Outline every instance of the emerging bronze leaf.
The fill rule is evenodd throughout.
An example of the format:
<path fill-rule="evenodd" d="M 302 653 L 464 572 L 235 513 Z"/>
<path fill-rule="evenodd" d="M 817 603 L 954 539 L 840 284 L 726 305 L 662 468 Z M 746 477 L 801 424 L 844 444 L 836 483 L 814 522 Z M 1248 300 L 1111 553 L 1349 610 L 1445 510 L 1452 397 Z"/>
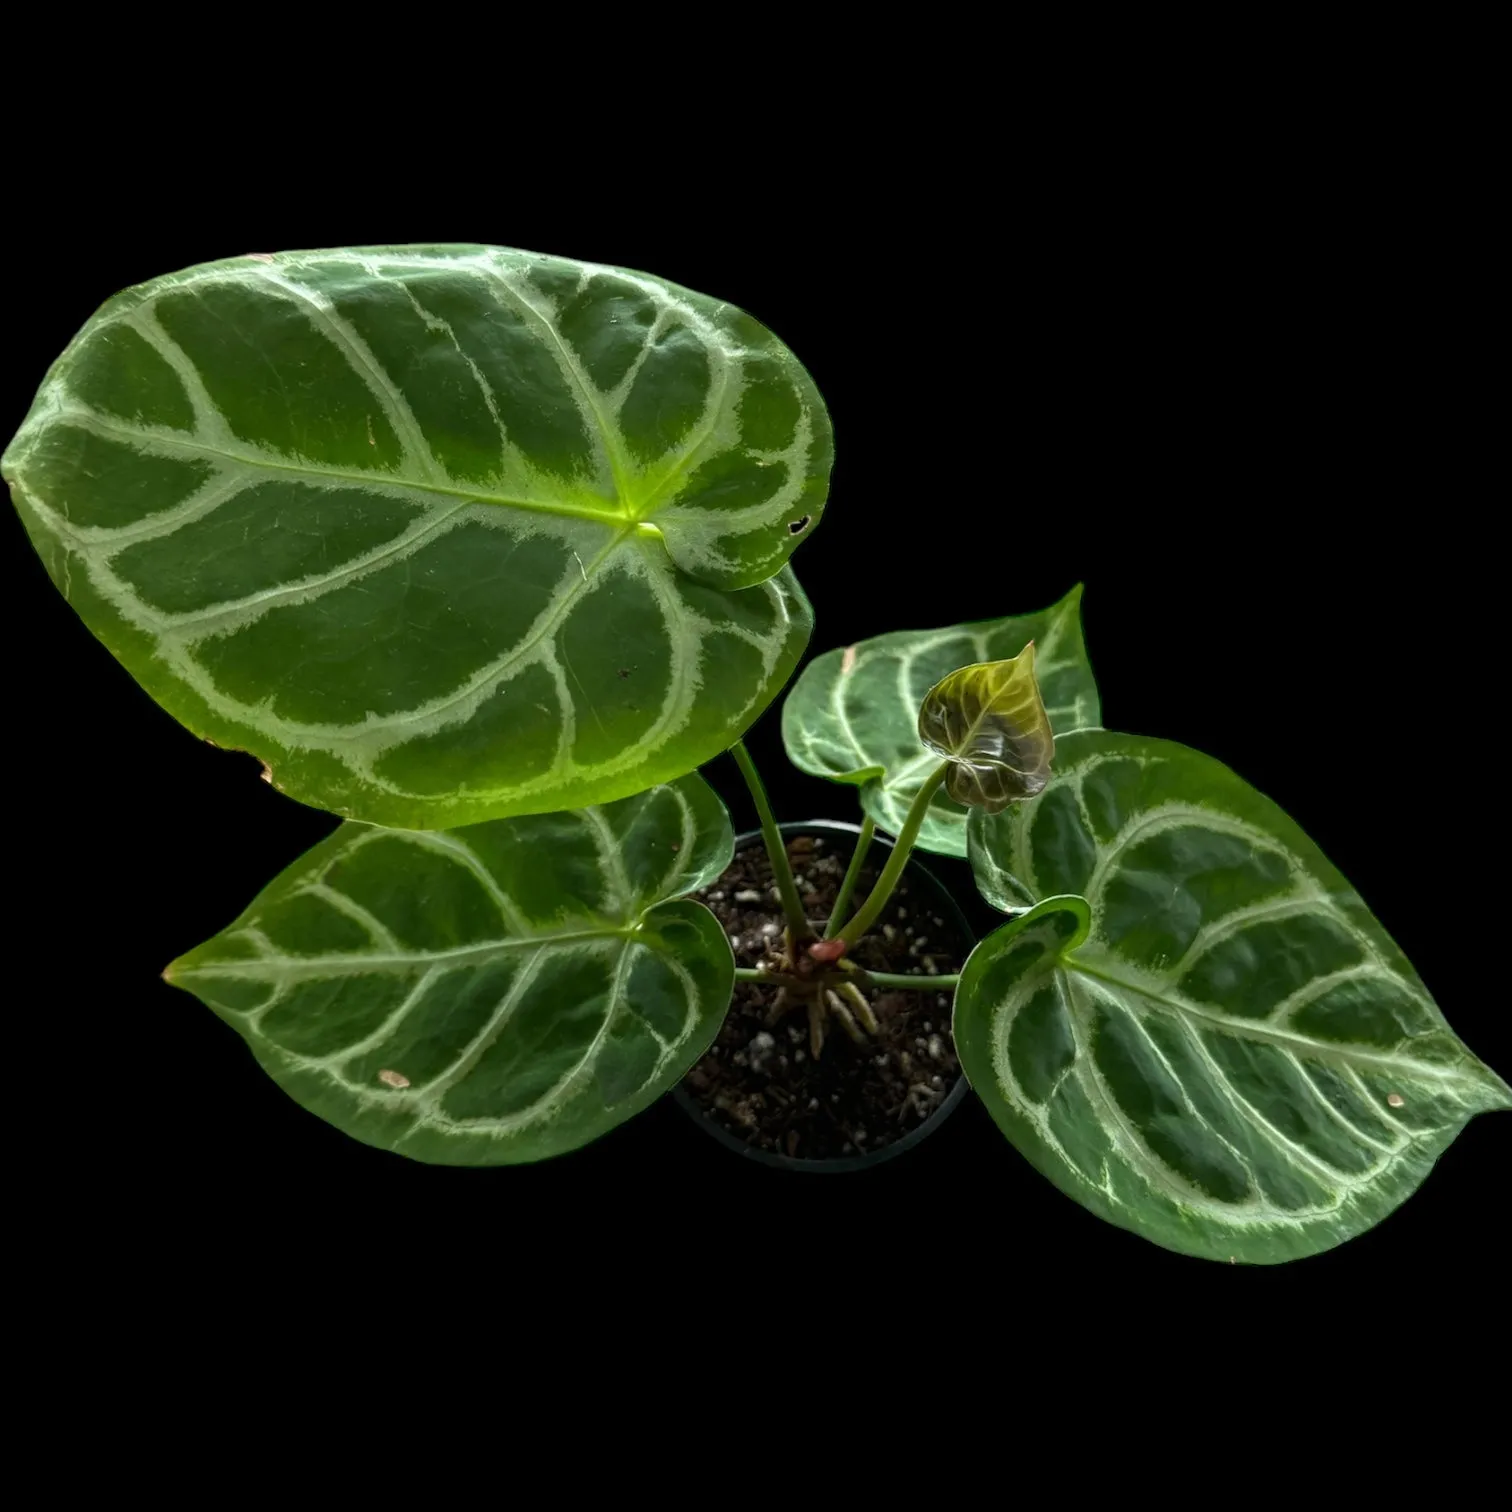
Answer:
<path fill-rule="evenodd" d="M 922 742 L 951 762 L 944 784 L 954 800 L 995 813 L 1016 801 L 1038 794 L 1048 782 L 1055 743 L 1034 672 L 1034 647 L 1032 642 L 1015 658 L 967 666 L 947 675 L 924 695 L 917 728 Z"/>

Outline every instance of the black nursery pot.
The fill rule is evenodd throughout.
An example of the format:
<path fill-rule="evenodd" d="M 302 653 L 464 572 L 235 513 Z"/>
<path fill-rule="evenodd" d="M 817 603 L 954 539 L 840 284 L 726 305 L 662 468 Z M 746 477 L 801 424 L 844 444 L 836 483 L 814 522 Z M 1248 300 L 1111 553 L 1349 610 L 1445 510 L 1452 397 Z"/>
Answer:
<path fill-rule="evenodd" d="M 874 1167 L 913 1149 L 938 1128 L 964 1100 L 970 1088 L 957 1065 L 955 1081 L 938 1105 L 908 1132 L 884 1146 L 864 1152 L 825 1158 L 808 1158 L 780 1153 L 748 1142 L 708 1114 L 683 1082 L 673 1089 L 673 1100 L 713 1139 L 746 1158 L 777 1169 L 819 1173 L 853 1172 Z M 952 936 L 953 953 L 962 965 L 976 942 L 970 926 L 950 891 L 916 859 L 909 860 L 902 877 L 915 908 L 923 907 L 943 922 L 943 930 Z M 836 821 L 816 820 L 779 825 L 785 843 L 802 836 L 844 839 L 837 849 L 843 863 L 848 862 L 860 826 Z M 869 855 L 878 864 L 895 843 L 890 837 L 875 834 Z M 748 847 L 764 845 L 759 829 L 737 836 L 736 856 Z M 854 1048 L 849 1044 L 826 1046 L 827 1053 L 840 1053 Z M 859 887 L 853 906 L 864 900 L 865 890 Z M 772 904 L 772 915 L 781 923 L 781 908 Z"/>

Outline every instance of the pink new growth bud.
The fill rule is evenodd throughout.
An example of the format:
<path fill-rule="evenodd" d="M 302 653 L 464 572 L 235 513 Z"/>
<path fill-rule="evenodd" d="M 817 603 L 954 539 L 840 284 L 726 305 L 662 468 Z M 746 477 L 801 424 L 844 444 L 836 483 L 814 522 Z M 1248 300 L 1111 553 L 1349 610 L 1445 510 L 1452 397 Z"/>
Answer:
<path fill-rule="evenodd" d="M 808 948 L 809 957 L 817 961 L 827 963 L 836 961 L 844 955 L 847 949 L 847 943 L 842 937 L 813 943 Z"/>

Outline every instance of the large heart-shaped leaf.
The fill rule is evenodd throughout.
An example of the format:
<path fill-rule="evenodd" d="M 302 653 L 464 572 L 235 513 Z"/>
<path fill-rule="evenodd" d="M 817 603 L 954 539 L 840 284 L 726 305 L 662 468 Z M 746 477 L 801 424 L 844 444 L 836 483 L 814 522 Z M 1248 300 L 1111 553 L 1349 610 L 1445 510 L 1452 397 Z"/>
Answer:
<path fill-rule="evenodd" d="M 1099 724 L 1099 698 L 1086 654 L 1079 609 L 1082 590 L 1079 584 L 1059 603 L 1040 613 L 959 625 L 939 630 L 889 633 L 817 656 L 804 670 L 783 703 L 782 731 L 789 758 L 802 770 L 831 780 L 861 785 L 861 805 L 887 833 L 897 834 L 926 776 L 939 766 L 940 757 L 922 743 L 917 726 L 925 693 L 948 674 L 970 664 L 1015 658 L 1031 640 L 1036 644 L 1039 685 L 1055 736 Z M 930 852 L 966 856 L 966 808 L 942 790 L 932 800 L 916 844 Z"/>
<path fill-rule="evenodd" d="M 603 807 L 497 821 L 447 832 L 398 831 L 348 823 L 279 876 L 232 925 L 167 968 L 168 980 L 191 991 L 240 1032 L 265 1068 L 300 1104 L 362 1141 L 434 1163 L 480 1165 L 533 1161 L 583 1145 L 638 1111 L 677 1081 L 708 1048 L 728 1007 L 735 969 L 729 942 L 712 912 L 681 895 L 720 876 L 734 852 L 725 808 L 701 778 L 691 776 Z"/>
<path fill-rule="evenodd" d="M 292 253 L 207 264 L 136 287 L 106 304 L 56 363 L 3 463 L 20 511 L 52 577 L 86 622 L 157 700 L 199 735 L 261 756 L 277 786 L 303 801 L 376 823 L 435 828 L 609 800 L 686 772 L 733 743 L 792 673 L 812 621 L 785 559 L 821 514 L 831 456 L 829 421 L 811 381 L 782 343 L 740 310 L 643 274 L 486 247 L 435 247 Z"/>
<path fill-rule="evenodd" d="M 1173 743 L 1090 730 L 1057 741 L 1056 775 L 1042 796 L 996 815 L 975 811 L 969 824 L 972 862 L 983 891 L 1001 906 L 1035 905 L 985 940 L 968 960 L 955 1001 L 955 1039 L 968 1077 L 1009 1139 L 1056 1185 L 1101 1216 L 1174 1250 L 1220 1260 L 1272 1263 L 1323 1251 L 1371 1227 L 1408 1197 L 1473 1113 L 1512 1106 L 1512 1091 L 1457 1039 L 1412 968 L 1348 883 L 1284 813 L 1219 762 Z"/>

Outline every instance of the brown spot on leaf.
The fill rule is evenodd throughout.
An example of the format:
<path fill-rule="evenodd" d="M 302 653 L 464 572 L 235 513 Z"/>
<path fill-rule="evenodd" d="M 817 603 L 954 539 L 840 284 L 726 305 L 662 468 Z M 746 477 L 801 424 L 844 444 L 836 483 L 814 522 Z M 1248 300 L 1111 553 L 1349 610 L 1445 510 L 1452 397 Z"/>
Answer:
<path fill-rule="evenodd" d="M 1386 1100 L 1389 1106 L 1394 1107 L 1400 1107 L 1404 1105 L 1404 1098 L 1399 1094 L 1393 1092 L 1388 1095 Z"/>
<path fill-rule="evenodd" d="M 269 254 L 245 254 L 248 258 L 268 264 L 272 264 L 275 260 L 273 255 Z"/>
<path fill-rule="evenodd" d="M 629 668 L 620 668 L 617 673 L 618 678 L 625 679 L 631 675 Z"/>
<path fill-rule="evenodd" d="M 382 1069 L 377 1074 L 379 1080 L 391 1088 L 402 1089 L 410 1086 L 410 1080 L 398 1071 L 389 1069 Z"/>
<path fill-rule="evenodd" d="M 841 668 L 841 675 L 846 676 L 853 670 L 857 659 L 857 648 L 854 644 L 845 648 L 842 659 Z"/>

